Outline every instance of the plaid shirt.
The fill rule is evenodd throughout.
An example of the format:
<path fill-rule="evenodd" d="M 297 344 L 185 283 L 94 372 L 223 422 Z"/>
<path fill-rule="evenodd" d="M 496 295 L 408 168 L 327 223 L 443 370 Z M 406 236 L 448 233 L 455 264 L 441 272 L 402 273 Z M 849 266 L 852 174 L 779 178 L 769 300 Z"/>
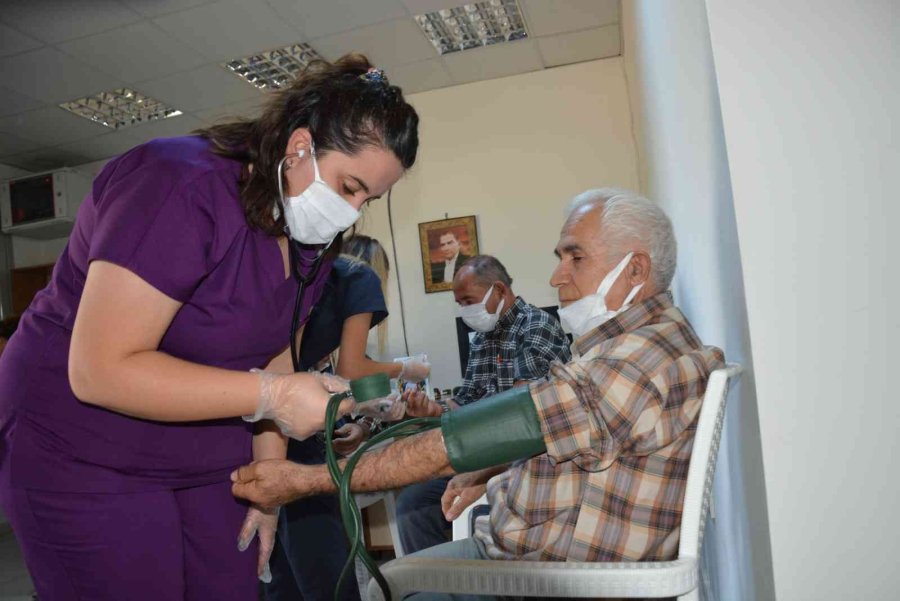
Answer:
<path fill-rule="evenodd" d="M 554 360 L 568 361 L 570 357 L 569 343 L 559 323 L 549 314 L 517 297 L 511 308 L 502 316 L 494 330 L 483 333 L 476 333 L 472 341 L 464 380 L 460 390 L 454 399 L 458 404 L 463 405 L 512 388 L 515 382 L 521 380 L 536 380 L 546 377 Z"/>
<path fill-rule="evenodd" d="M 489 481 L 490 519 L 478 518 L 475 535 L 485 543 L 490 558 L 553 561 L 648 561 L 673 559 L 677 553 L 682 505 L 696 422 L 710 372 L 724 365 L 724 354 L 717 348 L 703 346 L 680 310 L 674 307 L 668 291 L 641 302 L 575 341 L 579 356 L 567 365 L 553 364 L 549 381 L 531 384 L 530 390 L 541 420 L 547 453 L 518 463 Z"/>

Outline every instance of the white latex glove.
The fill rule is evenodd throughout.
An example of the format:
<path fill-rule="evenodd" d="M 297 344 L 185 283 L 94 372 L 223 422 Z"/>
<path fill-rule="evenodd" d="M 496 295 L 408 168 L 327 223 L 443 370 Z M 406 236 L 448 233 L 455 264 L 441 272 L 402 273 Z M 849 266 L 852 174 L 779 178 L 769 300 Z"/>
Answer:
<path fill-rule="evenodd" d="M 425 380 L 430 374 L 430 364 L 423 355 L 417 357 L 408 359 L 403 362 L 401 371 L 399 377 L 403 380 L 409 382 L 419 382 Z"/>
<path fill-rule="evenodd" d="M 354 404 L 350 411 L 352 417 L 364 416 L 376 418 L 386 422 L 397 421 L 403 418 L 406 408 L 399 392 L 393 392 L 385 397 L 378 398 L 363 402 Z"/>
<path fill-rule="evenodd" d="M 348 379 L 335 375 L 318 372 L 313 372 L 313 374 L 326 390 L 330 393 L 334 394 L 348 391 L 350 388 Z"/>
<path fill-rule="evenodd" d="M 319 374 L 302 373 L 288 374 L 278 374 L 256 370 L 251 370 L 260 375 L 260 393 L 256 412 L 252 415 L 242 417 L 245 421 L 254 422 L 264 419 L 272 419 L 282 432 L 286 435 L 299 440 L 304 440 L 324 427 L 326 404 L 334 392 L 341 392 L 346 389 L 346 383 L 343 379 Z M 342 416 L 348 413 L 354 404 L 351 398 L 342 402 L 338 414 Z"/>
<path fill-rule="evenodd" d="M 271 582 L 272 577 L 269 565 L 269 560 L 274 547 L 278 518 L 279 506 L 272 509 L 266 509 L 253 504 L 248 510 L 240 531 L 238 541 L 238 548 L 242 553 L 249 547 L 255 535 L 259 535 L 258 576 L 261 581 L 267 583 Z"/>

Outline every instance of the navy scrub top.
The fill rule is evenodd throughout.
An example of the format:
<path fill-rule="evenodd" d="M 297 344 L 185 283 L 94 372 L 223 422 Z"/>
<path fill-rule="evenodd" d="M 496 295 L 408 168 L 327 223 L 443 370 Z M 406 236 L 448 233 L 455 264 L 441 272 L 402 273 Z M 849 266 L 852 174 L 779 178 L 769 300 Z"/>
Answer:
<path fill-rule="evenodd" d="M 314 366 L 340 345 L 344 321 L 350 317 L 364 313 L 373 313 L 370 328 L 376 326 L 388 316 L 385 300 L 382 292 L 380 279 L 368 265 L 339 257 L 335 262 L 321 299 L 314 309 L 305 327 L 301 343 L 300 358 L 301 369 L 306 370 Z"/>

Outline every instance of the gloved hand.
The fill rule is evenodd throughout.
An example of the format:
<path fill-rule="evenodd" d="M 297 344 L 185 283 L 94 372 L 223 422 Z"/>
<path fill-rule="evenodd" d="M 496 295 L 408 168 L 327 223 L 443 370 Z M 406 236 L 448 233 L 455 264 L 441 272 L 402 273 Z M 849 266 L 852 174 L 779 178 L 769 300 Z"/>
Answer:
<path fill-rule="evenodd" d="M 335 375 L 318 372 L 313 372 L 313 374 L 319 382 L 329 393 L 333 394 L 348 391 L 350 388 L 348 379 Z"/>
<path fill-rule="evenodd" d="M 402 400 L 399 392 L 393 392 L 385 397 L 378 398 L 363 402 L 354 404 L 350 411 L 352 417 L 364 416 L 376 418 L 385 422 L 397 421 L 403 418 L 406 410 L 405 404 Z"/>
<path fill-rule="evenodd" d="M 272 577 L 269 565 L 269 560 L 274 547 L 279 508 L 267 509 L 254 504 L 249 508 L 239 534 L 238 543 L 238 548 L 242 553 L 249 547 L 255 535 L 259 534 L 258 575 L 261 581 L 267 583 L 271 582 Z"/>
<path fill-rule="evenodd" d="M 423 354 L 418 356 L 407 359 L 403 361 L 401 371 L 399 377 L 403 380 L 409 382 L 420 382 L 426 379 L 430 374 L 430 369 L 431 365 Z"/>
<path fill-rule="evenodd" d="M 264 419 L 272 419 L 285 435 L 302 441 L 323 428 L 327 403 L 333 392 L 340 392 L 346 389 L 346 382 L 339 378 L 311 373 L 279 374 L 257 370 L 251 370 L 260 375 L 260 393 L 256 412 L 252 415 L 242 417 L 245 421 L 254 422 Z M 352 399 L 346 399 L 340 404 L 339 417 L 349 412 L 353 405 Z"/>

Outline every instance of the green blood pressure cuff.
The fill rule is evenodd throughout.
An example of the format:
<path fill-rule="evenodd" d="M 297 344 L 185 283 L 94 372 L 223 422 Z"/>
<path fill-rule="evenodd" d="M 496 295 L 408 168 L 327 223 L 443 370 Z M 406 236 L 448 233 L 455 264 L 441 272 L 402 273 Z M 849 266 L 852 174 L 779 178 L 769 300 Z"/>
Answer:
<path fill-rule="evenodd" d="M 528 387 L 524 385 L 442 414 L 441 427 L 446 449 L 451 465 L 458 474 L 498 465 L 544 453 L 546 449 L 537 413 Z"/>

